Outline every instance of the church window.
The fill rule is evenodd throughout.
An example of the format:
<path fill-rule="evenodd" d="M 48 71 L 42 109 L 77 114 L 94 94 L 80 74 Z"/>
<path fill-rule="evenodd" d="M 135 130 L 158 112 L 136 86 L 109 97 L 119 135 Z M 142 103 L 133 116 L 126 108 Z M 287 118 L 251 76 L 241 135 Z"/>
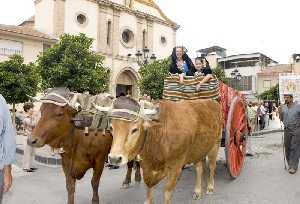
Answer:
<path fill-rule="evenodd" d="M 87 19 L 85 15 L 84 14 L 81 14 L 77 15 L 77 22 L 82 25 L 86 23 Z"/>
<path fill-rule="evenodd" d="M 107 26 L 107 45 L 110 45 L 111 43 L 111 25 L 112 25 L 111 21 L 108 21 Z"/>
<path fill-rule="evenodd" d="M 143 32 L 143 43 L 142 41 L 143 45 L 143 49 L 145 47 L 147 47 L 147 33 L 145 29 Z"/>
<path fill-rule="evenodd" d="M 165 36 L 161 36 L 160 41 L 162 45 L 166 45 L 167 44 L 167 40 Z"/>
<path fill-rule="evenodd" d="M 133 47 L 134 43 L 134 34 L 129 28 L 125 28 L 122 33 L 121 36 L 121 41 L 124 46 L 128 48 L 131 47 L 129 48 Z"/>

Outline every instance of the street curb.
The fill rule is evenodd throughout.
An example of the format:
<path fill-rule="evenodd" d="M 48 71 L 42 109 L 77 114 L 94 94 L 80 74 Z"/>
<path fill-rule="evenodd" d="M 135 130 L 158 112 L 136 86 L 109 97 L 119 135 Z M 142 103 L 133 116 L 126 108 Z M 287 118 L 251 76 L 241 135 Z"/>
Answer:
<path fill-rule="evenodd" d="M 253 131 L 252 136 L 258 136 L 266 134 L 276 133 L 279 132 L 283 132 L 283 130 L 281 129 L 274 129 L 270 130 L 265 130 L 254 132 Z"/>
<path fill-rule="evenodd" d="M 60 166 L 62 165 L 62 159 L 60 158 L 46 157 L 38 155 L 35 155 L 35 161 L 36 161 L 40 163 L 49 165 Z M 24 150 L 19 148 L 16 148 L 16 153 L 23 155 L 24 155 Z"/>

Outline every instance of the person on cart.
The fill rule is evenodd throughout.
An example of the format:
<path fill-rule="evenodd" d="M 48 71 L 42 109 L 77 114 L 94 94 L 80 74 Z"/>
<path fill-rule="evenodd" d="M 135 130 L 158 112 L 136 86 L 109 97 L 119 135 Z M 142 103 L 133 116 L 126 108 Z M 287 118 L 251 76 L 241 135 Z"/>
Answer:
<path fill-rule="evenodd" d="M 195 67 L 192 61 L 188 55 L 186 54 L 187 50 L 182 46 L 178 46 L 174 48 L 171 56 L 171 64 L 169 68 L 169 72 L 172 74 L 179 74 L 179 77 L 180 83 L 183 83 L 184 76 L 194 76 L 194 74 L 196 71 Z"/>
<path fill-rule="evenodd" d="M 295 102 L 294 103 L 293 94 L 286 93 L 284 96 L 285 103 L 282 108 L 282 111 L 280 119 L 283 121 L 284 127 L 284 138 L 285 154 L 286 160 L 288 164 L 288 170 L 290 174 L 295 174 L 297 171 L 299 162 L 300 154 L 300 104 Z"/>
<path fill-rule="evenodd" d="M 209 62 L 205 59 L 207 58 L 201 57 L 197 57 L 195 60 L 195 67 L 197 71 L 195 72 L 195 76 L 199 76 L 200 75 L 204 76 L 204 77 L 197 86 L 196 89 L 198 92 L 202 84 L 209 82 L 210 80 L 214 78 L 212 74 L 212 71 L 210 67 Z"/>

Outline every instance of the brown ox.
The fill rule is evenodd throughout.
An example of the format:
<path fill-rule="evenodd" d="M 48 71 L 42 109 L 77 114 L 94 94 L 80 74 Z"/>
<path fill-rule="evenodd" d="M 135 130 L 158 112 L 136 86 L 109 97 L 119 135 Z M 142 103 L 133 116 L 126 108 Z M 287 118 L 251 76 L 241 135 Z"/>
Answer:
<path fill-rule="evenodd" d="M 27 140 L 29 144 L 36 147 L 41 147 L 47 144 L 54 148 L 59 148 L 63 147 L 64 152 L 61 154 L 63 170 L 66 178 L 66 185 L 68 193 L 68 204 L 74 204 L 74 198 L 76 179 L 78 180 L 82 178 L 88 169 L 93 168 L 93 176 L 91 182 L 93 193 L 92 204 L 99 204 L 99 199 L 98 190 L 100 178 L 103 170 L 105 161 L 108 155 L 112 141 L 112 137 L 109 131 L 104 132 L 102 131 L 90 131 L 88 136 L 85 135 L 83 130 L 75 128 L 74 124 L 72 120 L 76 112 L 74 109 L 67 105 L 62 107 L 51 103 L 43 103 L 41 107 L 41 117 L 33 132 L 32 137 Z M 128 186 L 131 181 L 131 172 L 132 166 L 129 165 L 127 176 L 123 184 L 124 186 Z M 136 181 L 140 181 L 139 170 L 138 168 L 136 175 Z"/>
<path fill-rule="evenodd" d="M 154 186 L 158 183 L 166 176 L 167 180 L 164 190 L 164 204 L 171 204 L 172 192 L 176 184 L 178 176 L 181 174 L 182 168 L 185 164 L 194 163 L 197 173 L 193 199 L 201 199 L 201 180 L 203 168 L 202 163 L 208 155 L 210 172 L 208 181 L 207 192 L 211 194 L 214 190 L 214 175 L 217 155 L 220 143 L 222 127 L 222 119 L 221 108 L 218 102 L 211 100 L 197 100 L 193 101 L 183 101 L 179 102 L 165 101 L 160 101 L 160 117 L 159 121 L 147 121 L 140 117 L 132 121 L 124 120 L 117 118 L 112 118 L 112 126 L 113 142 L 109 156 L 109 162 L 113 164 L 117 164 L 121 165 L 134 158 L 139 154 L 142 160 L 141 164 L 144 180 L 148 188 L 146 204 L 153 204 L 153 194 Z M 114 110 L 124 110 L 124 108 L 129 107 L 130 111 L 139 112 L 140 106 L 137 102 L 129 98 L 122 97 L 114 102 Z M 143 110 L 140 110 L 140 115 L 143 115 Z"/>

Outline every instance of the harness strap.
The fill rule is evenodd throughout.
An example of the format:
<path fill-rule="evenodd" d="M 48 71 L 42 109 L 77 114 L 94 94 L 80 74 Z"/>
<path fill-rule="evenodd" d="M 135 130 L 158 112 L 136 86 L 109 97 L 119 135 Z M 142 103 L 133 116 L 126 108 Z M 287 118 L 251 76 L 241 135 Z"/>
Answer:
<path fill-rule="evenodd" d="M 48 96 L 53 96 L 57 97 L 61 99 L 65 102 L 65 105 L 69 104 L 69 101 L 64 97 L 58 94 L 54 93 L 49 93 Z"/>
<path fill-rule="evenodd" d="M 149 130 L 147 128 L 144 132 L 144 138 L 143 142 L 139 151 L 141 152 L 143 150 L 148 139 L 149 134 Z"/>
<path fill-rule="evenodd" d="M 133 111 L 126 109 L 112 109 L 111 112 L 111 114 L 118 112 L 127 113 L 138 117 L 140 114 L 134 111 Z"/>

